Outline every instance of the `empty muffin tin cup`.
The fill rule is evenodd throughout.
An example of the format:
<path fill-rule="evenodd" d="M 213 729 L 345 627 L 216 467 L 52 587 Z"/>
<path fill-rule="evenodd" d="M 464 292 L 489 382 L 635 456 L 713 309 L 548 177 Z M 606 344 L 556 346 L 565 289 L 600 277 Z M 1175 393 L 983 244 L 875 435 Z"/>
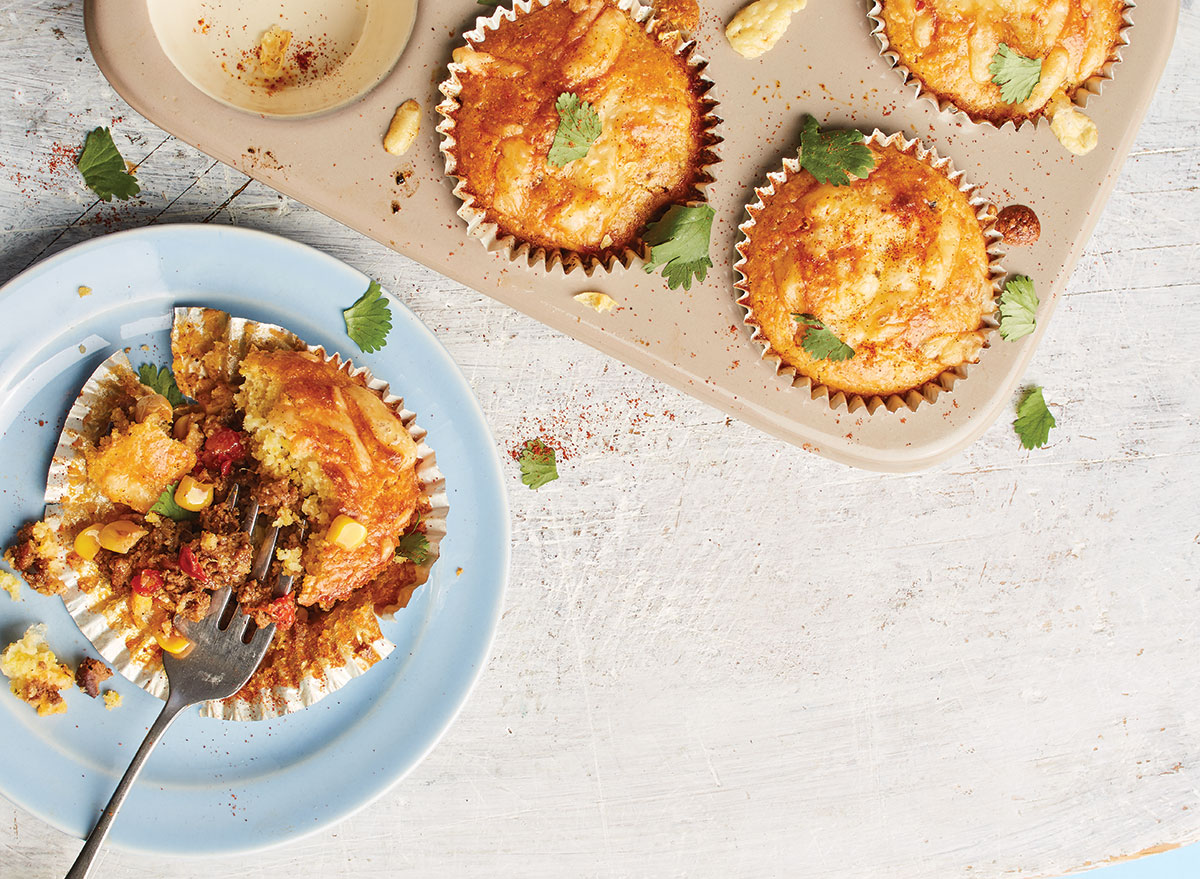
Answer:
<path fill-rule="evenodd" d="M 149 16 L 156 36 L 166 56 L 191 84 L 208 96 L 228 106 L 269 117 L 296 118 L 326 113 L 359 99 L 382 80 L 397 63 L 412 33 L 418 0 L 271 0 L 147 0 Z M 259 54 L 264 36 L 271 31 L 289 33 L 286 49 L 273 60 L 270 52 Z"/>

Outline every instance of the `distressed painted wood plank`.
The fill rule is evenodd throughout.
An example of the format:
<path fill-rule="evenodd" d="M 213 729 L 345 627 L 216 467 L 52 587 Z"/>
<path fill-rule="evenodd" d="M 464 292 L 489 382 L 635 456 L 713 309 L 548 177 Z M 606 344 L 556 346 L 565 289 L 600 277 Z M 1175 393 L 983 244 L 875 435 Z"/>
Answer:
<path fill-rule="evenodd" d="M 1178 44 L 1136 148 L 1030 369 L 1029 380 L 1044 384 L 1062 425 L 1046 450 L 1023 452 L 1003 419 L 963 454 L 922 474 L 888 476 L 847 469 L 773 440 L 355 234 L 182 145 L 124 107 L 87 57 L 79 3 L 0 2 L 0 280 L 34 258 L 117 227 L 210 220 L 269 230 L 316 246 L 378 278 L 431 326 L 465 370 L 503 451 L 536 434 L 554 435 L 566 453 L 561 480 L 533 494 L 506 468 L 516 536 L 511 587 L 493 658 L 476 692 L 445 740 L 407 780 L 361 815 L 331 831 L 260 857 L 170 864 L 176 877 L 390 877 L 398 875 L 644 876 L 987 877 L 1042 875 L 1200 837 L 1200 740 L 1195 662 L 1200 526 L 1196 492 L 1200 470 L 1199 332 L 1200 98 L 1192 48 L 1200 38 L 1200 11 L 1186 1 Z M 70 167 L 54 166 L 55 144 L 77 144 L 90 126 L 113 123 L 118 144 L 142 165 L 143 198 L 120 208 L 95 208 Z M 0 802 L 0 879 L 60 877 L 79 845 L 9 805 Z M 163 876 L 161 861 L 110 852 L 100 870 L 133 879 Z"/>

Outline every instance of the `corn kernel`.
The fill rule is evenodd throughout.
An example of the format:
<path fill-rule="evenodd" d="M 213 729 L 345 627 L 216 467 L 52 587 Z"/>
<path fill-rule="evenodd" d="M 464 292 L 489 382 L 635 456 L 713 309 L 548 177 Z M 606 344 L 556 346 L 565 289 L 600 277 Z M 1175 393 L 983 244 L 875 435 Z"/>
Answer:
<path fill-rule="evenodd" d="M 211 505 L 214 495 L 214 485 L 200 482 L 189 475 L 185 475 L 179 482 L 174 495 L 175 502 L 184 509 L 195 512 L 201 511 Z"/>
<path fill-rule="evenodd" d="M 74 541 L 73 548 L 74 552 L 85 560 L 93 560 L 101 548 L 100 534 L 102 529 L 99 524 L 93 524 L 79 532 Z"/>
<path fill-rule="evenodd" d="M 101 547 L 120 554 L 128 553 L 148 532 L 136 523 L 128 520 L 117 520 L 104 526 L 99 532 L 98 539 Z"/>
<path fill-rule="evenodd" d="M 189 640 L 181 635 L 174 633 L 168 635 L 155 631 L 154 636 L 156 641 L 163 650 L 172 654 L 178 655 L 184 652 L 191 644 Z"/>
<path fill-rule="evenodd" d="M 331 524 L 327 539 L 345 550 L 352 550 L 358 547 L 365 541 L 367 534 L 366 528 L 358 522 L 346 515 L 338 515 Z"/>

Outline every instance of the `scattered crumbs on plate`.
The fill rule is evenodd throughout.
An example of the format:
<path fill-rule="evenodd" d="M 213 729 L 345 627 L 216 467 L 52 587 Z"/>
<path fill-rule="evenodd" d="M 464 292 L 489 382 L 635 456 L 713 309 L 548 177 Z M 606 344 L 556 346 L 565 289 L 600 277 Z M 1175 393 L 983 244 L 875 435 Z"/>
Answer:
<path fill-rule="evenodd" d="M 456 576 L 461 576 L 464 570 L 461 566 L 456 569 Z"/>
<path fill-rule="evenodd" d="M 77 290 L 78 296 L 82 298 L 91 294 L 92 292 L 92 288 L 84 285 L 80 285 Z"/>
<path fill-rule="evenodd" d="M 596 291 L 585 291 L 574 296 L 575 301 L 593 309 L 598 313 L 602 313 L 610 311 L 617 305 L 616 300 L 602 292 Z"/>
<path fill-rule="evenodd" d="M 81 354 L 85 354 L 86 352 L 86 347 L 83 343 L 78 346 L 78 349 Z"/>
<path fill-rule="evenodd" d="M 106 709 L 110 711 L 118 707 L 122 704 L 122 696 L 119 692 L 110 689 L 103 692 L 103 698 Z"/>

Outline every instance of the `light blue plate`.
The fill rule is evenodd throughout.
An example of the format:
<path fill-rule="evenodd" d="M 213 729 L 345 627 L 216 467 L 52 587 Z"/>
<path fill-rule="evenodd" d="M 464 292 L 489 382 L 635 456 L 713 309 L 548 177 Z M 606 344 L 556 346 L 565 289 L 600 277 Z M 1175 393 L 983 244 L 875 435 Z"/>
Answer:
<path fill-rule="evenodd" d="M 7 545 L 21 523 L 41 516 L 46 473 L 66 410 L 89 373 L 118 347 L 127 348 L 134 362 L 168 363 L 170 310 L 177 305 L 203 305 L 287 327 L 309 342 L 343 353 L 391 383 L 426 429 L 447 483 L 450 512 L 439 560 L 409 606 L 382 627 L 397 648 L 389 658 L 313 707 L 272 722 L 237 723 L 201 718 L 193 708 L 177 721 L 152 756 L 113 829 L 112 844 L 128 850 L 177 854 L 225 853 L 268 847 L 329 826 L 380 796 L 428 753 L 453 720 L 486 663 L 509 566 L 509 519 L 496 448 L 469 387 L 448 354 L 408 309 L 392 300 L 394 327 L 384 350 L 366 356 L 346 337 L 341 312 L 367 289 L 367 276 L 315 250 L 268 234 L 217 226 L 164 226 L 116 234 L 74 247 L 29 270 L 0 289 L 0 541 Z M 119 676 L 109 681 L 124 697 L 124 704 L 111 713 L 76 689 L 68 694 L 69 713 L 42 719 L 0 684 L 0 738 L 7 756 L 0 763 L 0 793 L 63 831 L 82 837 L 89 830 L 162 704 Z M 44 598 L 25 587 L 20 604 L 0 595 L 0 644 L 9 643 L 35 621 L 46 621 L 51 647 L 72 666 L 84 655 L 96 655 L 57 598 Z M 79 286 L 92 287 L 91 296 L 79 297 Z"/>

